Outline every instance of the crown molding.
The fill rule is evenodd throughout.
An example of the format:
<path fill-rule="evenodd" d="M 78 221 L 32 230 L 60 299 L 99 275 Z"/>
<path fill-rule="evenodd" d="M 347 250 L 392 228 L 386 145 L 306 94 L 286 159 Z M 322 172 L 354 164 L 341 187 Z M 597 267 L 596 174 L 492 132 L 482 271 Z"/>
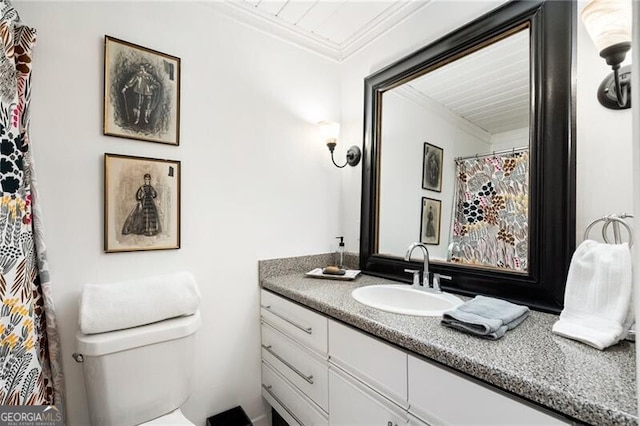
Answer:
<path fill-rule="evenodd" d="M 399 24 L 422 7 L 431 4 L 433 0 L 413 0 L 396 2 L 348 38 L 343 43 L 337 43 L 278 18 L 277 16 L 265 12 L 242 0 L 225 0 L 204 3 L 230 18 L 240 23 L 336 62 L 342 62 Z"/>

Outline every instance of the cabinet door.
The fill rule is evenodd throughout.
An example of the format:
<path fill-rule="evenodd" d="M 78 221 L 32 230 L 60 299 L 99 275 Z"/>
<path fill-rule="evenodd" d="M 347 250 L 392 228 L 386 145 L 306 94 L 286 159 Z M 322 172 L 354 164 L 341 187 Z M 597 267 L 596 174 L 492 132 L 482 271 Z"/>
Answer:
<path fill-rule="evenodd" d="M 399 426 L 408 424 L 408 415 L 403 409 L 334 366 L 329 366 L 329 425 L 334 426 Z"/>
<path fill-rule="evenodd" d="M 407 395 L 407 354 L 391 345 L 361 332 L 332 320 L 329 320 L 329 346 L 330 362 L 353 375 L 404 408 L 408 408 Z"/>
<path fill-rule="evenodd" d="M 505 393 L 432 363 L 409 355 L 408 363 L 410 412 L 433 426 L 455 424 L 492 425 L 566 425 L 572 423 L 523 400 L 517 399 Z"/>

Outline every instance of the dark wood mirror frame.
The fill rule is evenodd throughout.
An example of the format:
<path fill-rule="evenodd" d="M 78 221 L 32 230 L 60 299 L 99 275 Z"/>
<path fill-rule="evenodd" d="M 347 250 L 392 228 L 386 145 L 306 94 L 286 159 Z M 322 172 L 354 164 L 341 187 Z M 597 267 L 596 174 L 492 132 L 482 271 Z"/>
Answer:
<path fill-rule="evenodd" d="M 364 273 L 409 282 L 410 278 L 403 269 L 421 267 L 421 262 L 410 265 L 401 258 L 377 254 L 378 228 L 382 96 L 384 92 L 430 70 L 434 69 L 523 26 L 530 28 L 531 81 L 530 167 L 529 268 L 526 274 L 438 262 L 431 263 L 430 271 L 453 277 L 451 281 L 441 281 L 444 290 L 466 295 L 480 294 L 502 298 L 543 311 L 557 313 L 562 309 L 566 279 L 571 257 L 575 249 L 575 97 L 573 75 L 575 41 L 576 1 L 520 1 L 514 0 L 379 71 L 365 78 L 365 101 L 360 252 L 360 267 Z"/>

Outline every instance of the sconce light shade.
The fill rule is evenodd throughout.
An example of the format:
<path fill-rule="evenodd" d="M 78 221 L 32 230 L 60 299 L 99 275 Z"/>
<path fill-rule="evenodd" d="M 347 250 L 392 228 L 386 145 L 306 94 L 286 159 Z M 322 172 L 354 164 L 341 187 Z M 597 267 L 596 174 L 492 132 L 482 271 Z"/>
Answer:
<path fill-rule="evenodd" d="M 333 154 L 336 146 L 340 130 L 340 126 L 338 123 L 326 121 L 323 121 L 318 124 L 320 128 L 320 132 L 330 151 L 333 164 L 339 168 L 344 168 L 347 164 L 351 166 L 355 166 L 360 162 L 361 156 L 361 152 L 360 148 L 354 145 L 349 148 L 346 155 L 346 163 L 341 166 L 336 163 Z"/>
<path fill-rule="evenodd" d="M 323 139 L 326 143 L 336 143 L 340 132 L 340 124 L 338 123 L 326 121 L 319 122 L 320 131 Z"/>
<path fill-rule="evenodd" d="M 630 0 L 592 0 L 581 10 L 581 18 L 590 36 L 599 52 L 603 51 L 607 48 L 620 43 L 631 43 L 631 21 L 632 13 Z"/>
<path fill-rule="evenodd" d="M 613 109 L 625 109 L 631 107 L 630 91 L 630 67 L 624 67 L 621 71 L 620 66 L 631 47 L 631 25 L 632 13 L 631 0 L 592 0 L 581 10 L 581 18 L 591 38 L 600 54 L 612 68 L 613 73 L 604 80 L 599 89 L 598 98 L 603 106 Z"/>

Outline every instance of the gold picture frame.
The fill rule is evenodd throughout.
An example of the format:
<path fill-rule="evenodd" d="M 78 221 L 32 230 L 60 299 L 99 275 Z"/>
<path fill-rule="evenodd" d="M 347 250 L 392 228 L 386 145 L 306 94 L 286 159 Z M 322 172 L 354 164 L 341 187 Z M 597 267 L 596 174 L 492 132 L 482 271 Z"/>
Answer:
<path fill-rule="evenodd" d="M 180 249 L 180 234 L 181 196 L 180 192 L 181 168 L 180 161 L 131 156 L 106 153 L 104 157 L 104 251 L 108 253 L 153 250 Z"/>
<path fill-rule="evenodd" d="M 105 35 L 104 54 L 104 109 L 103 132 L 106 135 L 179 146 L 180 132 L 180 58 L 163 53 Z"/>

